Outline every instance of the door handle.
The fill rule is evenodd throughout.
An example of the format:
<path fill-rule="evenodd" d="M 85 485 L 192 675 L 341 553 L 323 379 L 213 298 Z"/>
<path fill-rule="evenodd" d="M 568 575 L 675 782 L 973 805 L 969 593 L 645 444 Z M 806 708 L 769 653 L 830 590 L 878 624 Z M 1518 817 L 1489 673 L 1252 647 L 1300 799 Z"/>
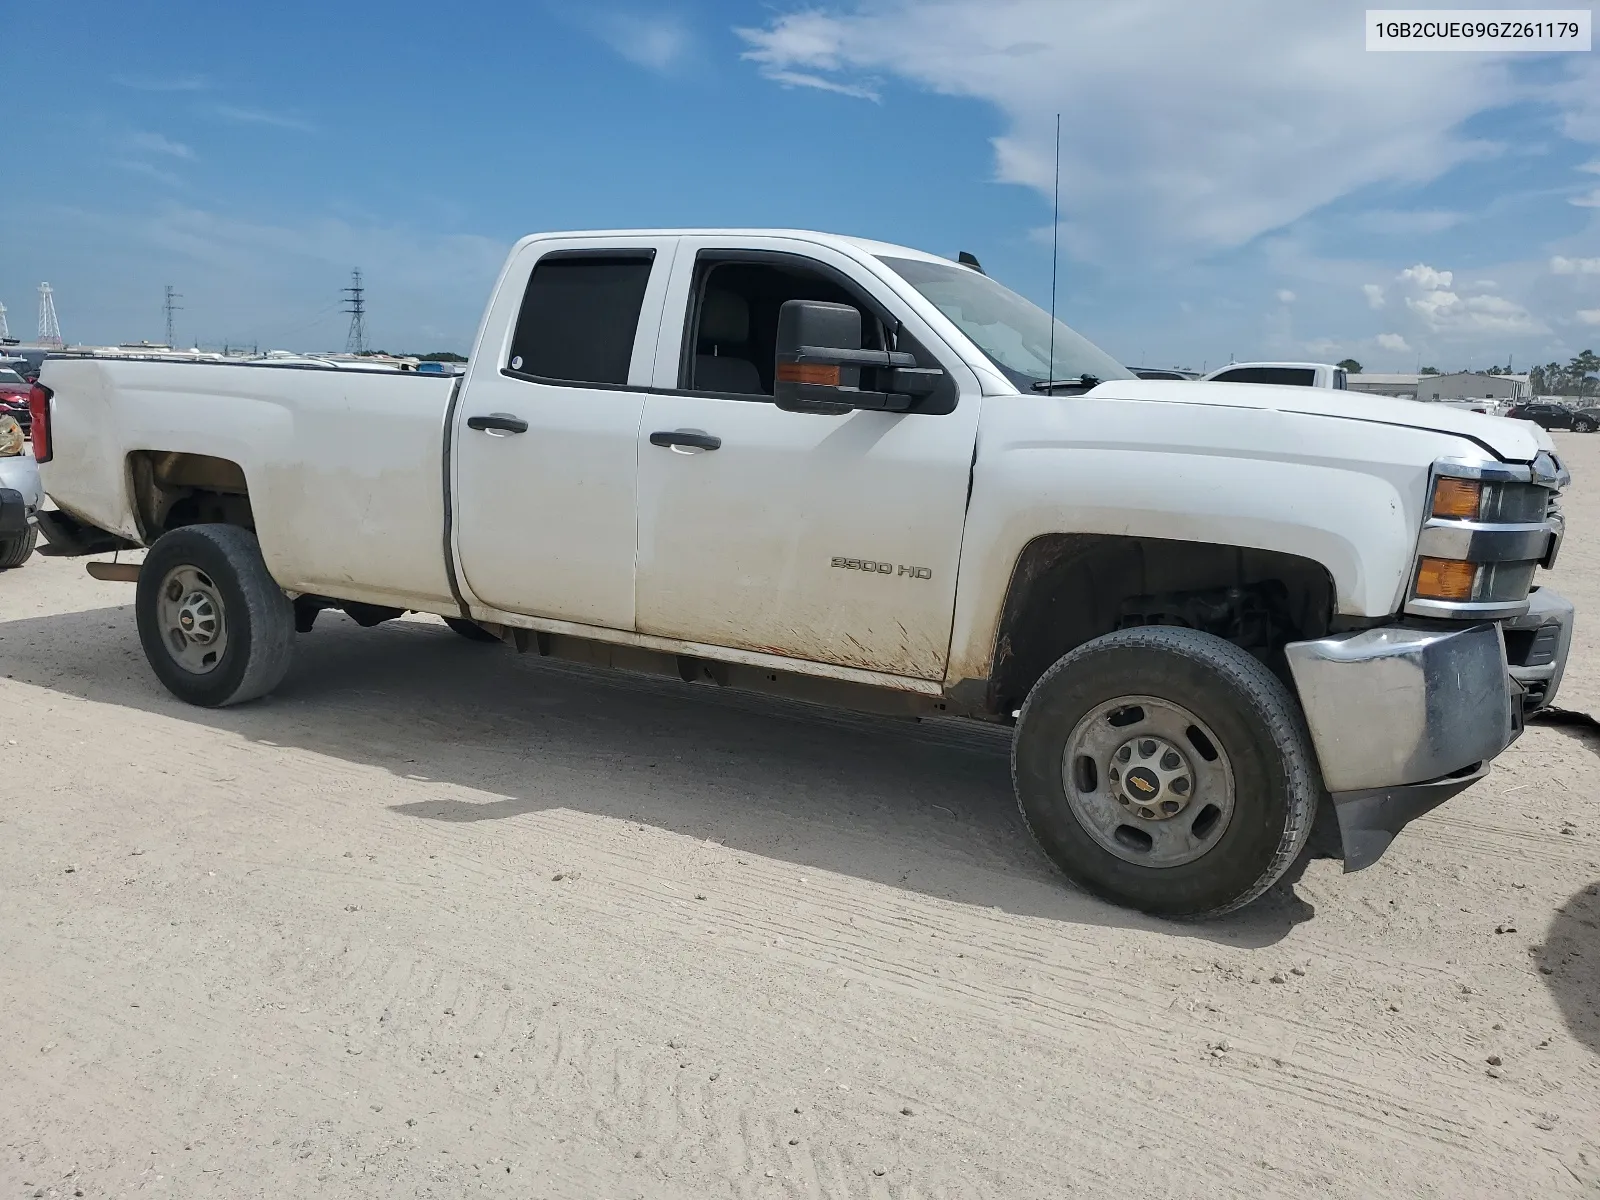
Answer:
<path fill-rule="evenodd" d="M 467 419 L 468 429 L 490 432 L 492 436 L 508 434 L 518 434 L 526 432 L 529 428 L 528 422 L 511 414 L 503 413 L 493 413 L 486 415 L 475 415 Z"/>
<path fill-rule="evenodd" d="M 693 430 L 651 432 L 649 441 L 653 446 L 670 448 L 681 446 L 695 448 L 708 451 L 719 449 L 723 441 L 720 437 Z"/>

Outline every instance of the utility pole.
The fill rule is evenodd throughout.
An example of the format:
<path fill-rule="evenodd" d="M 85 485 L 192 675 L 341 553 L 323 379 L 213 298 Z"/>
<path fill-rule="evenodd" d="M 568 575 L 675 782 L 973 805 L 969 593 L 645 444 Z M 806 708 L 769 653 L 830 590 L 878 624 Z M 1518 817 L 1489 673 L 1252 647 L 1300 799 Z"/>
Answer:
<path fill-rule="evenodd" d="M 175 348 L 174 337 L 174 313 L 183 309 L 174 302 L 183 297 L 175 291 L 173 285 L 169 284 L 165 286 L 165 296 L 164 305 L 166 336 L 166 344 L 169 349 Z"/>
<path fill-rule="evenodd" d="M 50 284 L 43 282 L 39 286 L 39 315 L 37 340 L 41 345 L 59 347 L 63 343 L 53 299 L 53 291 Z"/>
<path fill-rule="evenodd" d="M 6 309 L 3 303 L 0 303 L 0 341 L 9 340 L 9 332 L 6 317 Z"/>
<path fill-rule="evenodd" d="M 365 314 L 364 289 L 361 270 L 357 268 L 352 271 L 352 284 L 341 291 L 345 293 L 344 309 L 351 317 L 346 348 L 348 353 L 363 354 L 367 349 L 364 319 Z"/>

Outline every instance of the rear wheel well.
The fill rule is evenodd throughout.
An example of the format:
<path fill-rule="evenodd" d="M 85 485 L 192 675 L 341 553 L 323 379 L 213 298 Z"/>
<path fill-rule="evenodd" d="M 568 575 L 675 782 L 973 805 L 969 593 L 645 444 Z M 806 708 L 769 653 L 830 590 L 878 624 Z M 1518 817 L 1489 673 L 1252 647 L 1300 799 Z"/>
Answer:
<path fill-rule="evenodd" d="M 254 531 L 254 522 L 243 468 L 230 460 L 194 453 L 159 451 L 137 451 L 127 457 L 136 515 L 144 541 L 149 544 L 165 532 L 188 525 L 210 523 L 235 525 Z"/>
<path fill-rule="evenodd" d="M 1249 651 L 1282 674 L 1282 647 L 1287 641 L 1320 636 L 1329 631 L 1334 593 L 1331 577 L 1320 563 L 1291 554 L 1245 547 L 1124 536 L 1053 534 L 1033 539 L 1019 557 L 1004 604 L 984 707 L 1003 716 L 1017 709 L 1044 672 L 1063 655 L 1099 635 L 1142 625 L 1171 625 L 1209 631 Z"/>

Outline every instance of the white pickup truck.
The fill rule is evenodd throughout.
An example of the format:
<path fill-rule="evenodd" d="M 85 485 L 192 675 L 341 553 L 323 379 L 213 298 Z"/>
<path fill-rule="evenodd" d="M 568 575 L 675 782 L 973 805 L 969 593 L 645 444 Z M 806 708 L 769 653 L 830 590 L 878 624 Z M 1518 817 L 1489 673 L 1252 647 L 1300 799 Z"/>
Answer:
<path fill-rule="evenodd" d="M 1249 362 L 1229 364 L 1202 376 L 1202 382 L 1223 382 L 1312 387 L 1340 390 L 1348 389 L 1348 374 L 1345 368 L 1329 364 L 1302 362 Z"/>
<path fill-rule="evenodd" d="M 321 609 L 340 608 L 364 626 L 414 610 L 442 615 L 455 631 L 530 652 L 906 715 L 948 714 L 1014 726 L 1014 784 L 1027 821 L 1048 855 L 1081 885 L 1120 903 L 1171 916 L 1222 913 L 1260 896 L 1304 850 L 1318 803 L 1335 805 L 1349 870 L 1372 863 L 1407 821 L 1476 781 L 1519 731 L 1524 708 L 1553 697 L 1569 642 L 1572 606 L 1534 583 L 1562 538 L 1557 494 L 1567 477 L 1542 429 L 1423 405 L 1310 388 L 1142 380 L 971 264 L 891 245 L 807 232 L 713 230 L 549 234 L 518 242 L 497 281 L 461 379 L 357 370 L 59 357 L 45 362 L 32 416 L 46 489 L 61 511 L 42 518 L 57 553 L 148 545 L 137 579 L 138 630 L 155 675 L 185 701 L 222 706 L 271 692 Z"/>

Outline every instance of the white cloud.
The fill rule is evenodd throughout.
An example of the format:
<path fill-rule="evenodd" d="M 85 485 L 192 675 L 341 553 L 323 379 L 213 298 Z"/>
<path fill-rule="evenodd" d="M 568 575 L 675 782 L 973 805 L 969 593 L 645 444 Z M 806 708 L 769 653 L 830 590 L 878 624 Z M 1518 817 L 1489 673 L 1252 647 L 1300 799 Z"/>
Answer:
<path fill-rule="evenodd" d="M 1600 188 L 1596 188 L 1583 194 L 1569 198 L 1569 204 L 1580 207 L 1600 208 Z"/>
<path fill-rule="evenodd" d="M 215 115 L 233 123 L 261 125 L 302 132 L 313 132 L 313 126 L 299 118 L 270 111 L 224 104 L 215 106 L 213 111 Z"/>
<path fill-rule="evenodd" d="M 1577 318 L 1582 324 L 1600 326 L 1600 309 L 1591 309 L 1587 310 L 1579 310 L 1576 314 Z"/>
<path fill-rule="evenodd" d="M 1592 258 L 1568 258 L 1561 256 L 1555 256 L 1550 259 L 1549 266 L 1551 273 L 1560 275 L 1581 274 L 1600 274 L 1600 257 Z"/>
<path fill-rule="evenodd" d="M 770 80 L 785 86 L 810 88 L 854 98 L 877 102 L 881 101 L 880 93 L 871 87 L 864 85 L 842 83 L 816 74 L 786 70 L 763 70 L 763 75 Z"/>
<path fill-rule="evenodd" d="M 1400 272 L 1395 281 L 1406 291 L 1405 306 L 1435 333 L 1466 336 L 1484 334 L 1519 335 L 1545 332 L 1545 326 L 1521 306 L 1504 297 L 1485 292 L 1463 296 L 1452 289 L 1455 273 L 1419 263 Z"/>
<path fill-rule="evenodd" d="M 593 27 L 596 34 L 619 55 L 630 61 L 655 71 L 666 72 L 679 65 L 693 51 L 693 38 L 682 20 L 673 15 L 612 13 L 593 18 Z"/>
<path fill-rule="evenodd" d="M 1281 289 L 1276 292 L 1276 299 L 1283 304 L 1292 304 L 1296 299 L 1296 295 L 1293 291 L 1286 289 Z"/>
<path fill-rule="evenodd" d="M 1423 289 L 1449 288 L 1453 281 L 1453 271 L 1438 271 L 1424 264 L 1419 263 L 1402 271 L 1397 278 L 1399 282 Z"/>
<path fill-rule="evenodd" d="M 134 154 L 152 154 L 187 160 L 193 160 L 195 156 L 193 150 L 188 146 L 157 133 L 143 132 L 136 132 L 129 135 L 124 142 L 124 151 Z"/>
<path fill-rule="evenodd" d="M 1375 310 L 1382 309 L 1386 303 L 1384 288 L 1379 284 L 1366 283 L 1361 286 L 1369 308 Z"/>
<path fill-rule="evenodd" d="M 1062 112 L 1063 231 L 1069 249 L 1082 256 L 1125 261 L 1131 250 L 1148 259 L 1239 245 L 1365 186 L 1420 183 L 1491 149 L 1459 132 L 1467 118 L 1523 96 L 1504 59 L 1491 55 L 1415 55 L 1399 71 L 1382 55 L 1367 54 L 1356 34 L 1363 8 L 1352 2 L 1288 6 L 1272 0 L 1228 0 L 1199 5 L 1182 0 L 1132 0 L 1116 5 L 1067 4 L 1057 0 L 842 0 L 842 9 L 793 12 L 737 32 L 763 74 L 782 83 L 877 96 L 876 76 L 894 76 L 926 91 L 978 99 L 998 108 L 1004 127 L 994 142 L 997 178 L 1049 194 L 1052 186 L 1055 114 Z M 1448 227 L 1457 214 L 1439 212 L 1370 217 L 1407 234 Z"/>
<path fill-rule="evenodd" d="M 1383 349 L 1399 353 L 1410 353 L 1412 348 L 1402 335 L 1394 333 L 1382 333 L 1377 336 L 1376 341 L 1378 346 Z"/>

